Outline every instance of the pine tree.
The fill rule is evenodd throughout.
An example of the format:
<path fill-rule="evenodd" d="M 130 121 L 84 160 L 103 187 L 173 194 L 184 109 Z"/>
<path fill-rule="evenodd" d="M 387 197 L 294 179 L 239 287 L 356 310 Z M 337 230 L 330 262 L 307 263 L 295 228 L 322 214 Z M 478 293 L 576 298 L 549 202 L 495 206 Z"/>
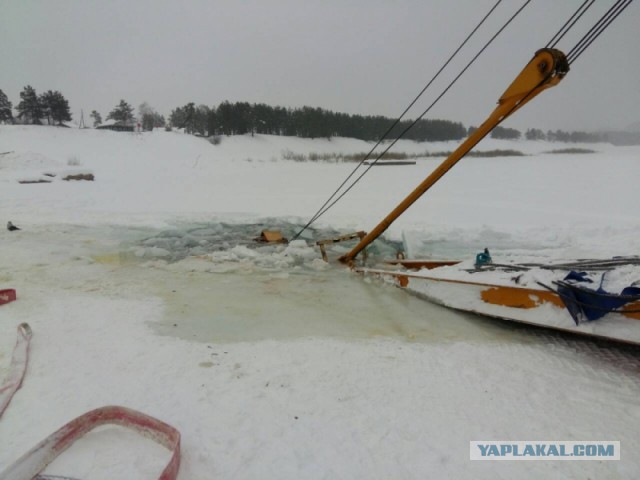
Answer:
<path fill-rule="evenodd" d="M 110 112 L 106 119 L 112 119 L 116 121 L 120 121 L 126 124 L 132 124 L 134 119 L 133 113 L 134 109 L 125 101 L 121 99 L 119 104 Z"/>
<path fill-rule="evenodd" d="M 195 132 L 203 136 L 208 134 L 211 135 L 211 133 L 208 133 L 208 129 L 207 127 L 209 114 L 210 110 L 208 106 L 204 105 L 199 105 L 194 112 L 194 120 L 193 125 Z"/>
<path fill-rule="evenodd" d="M 5 93 L 0 89 L 0 123 L 8 122 L 9 123 L 13 123 L 12 104 L 9 100 Z"/>
<path fill-rule="evenodd" d="M 542 130 L 534 128 L 530 129 L 528 129 L 525 134 L 526 139 L 529 140 L 545 140 L 546 138 L 545 134 Z"/>
<path fill-rule="evenodd" d="M 100 113 L 95 110 L 93 110 L 90 115 L 94 122 L 94 128 L 102 124 L 102 119 Z"/>
<path fill-rule="evenodd" d="M 216 135 L 218 127 L 217 122 L 216 113 L 216 109 L 212 108 L 207 112 L 206 121 L 206 129 L 209 136 Z"/>
<path fill-rule="evenodd" d="M 51 126 L 52 120 L 52 110 L 51 105 L 53 101 L 54 92 L 50 90 L 38 96 L 38 98 L 42 112 L 42 116 L 47 118 L 47 124 Z"/>
<path fill-rule="evenodd" d="M 178 107 L 171 111 L 169 118 L 169 122 L 172 128 L 183 128 L 186 118 L 185 113 L 183 107 Z"/>
<path fill-rule="evenodd" d="M 196 132 L 196 108 L 194 103 L 191 102 L 184 106 L 176 108 L 171 113 L 169 120 L 172 127 L 179 129 L 185 129 L 185 132 L 191 134 Z"/>
<path fill-rule="evenodd" d="M 26 85 L 20 95 L 21 100 L 16 108 L 18 112 L 18 117 L 22 119 L 26 123 L 37 124 L 41 124 L 41 119 L 43 116 L 42 106 L 34 88 L 29 85 Z"/>
<path fill-rule="evenodd" d="M 165 117 L 157 112 L 154 112 L 154 128 L 164 128 L 166 125 Z"/>
<path fill-rule="evenodd" d="M 225 102 L 220 103 L 218 107 L 216 112 L 216 116 L 218 121 L 218 128 L 221 133 L 227 135 L 231 135 L 235 133 L 233 130 L 233 106 L 227 101 L 223 101 Z"/>
<path fill-rule="evenodd" d="M 43 94 L 39 98 L 43 114 L 47 117 L 49 125 L 53 122 L 60 125 L 65 121 L 70 121 L 71 117 L 69 105 L 65 97 L 58 91 L 53 91 L 49 90 Z"/>
<path fill-rule="evenodd" d="M 501 139 L 507 139 L 516 140 L 521 137 L 521 132 L 516 129 L 498 126 L 497 126 L 491 131 L 490 138 Z"/>
<path fill-rule="evenodd" d="M 55 91 L 53 100 L 52 109 L 52 116 L 54 121 L 58 122 L 59 125 L 66 121 L 71 121 L 72 119 L 70 108 L 68 101 L 59 91 Z"/>

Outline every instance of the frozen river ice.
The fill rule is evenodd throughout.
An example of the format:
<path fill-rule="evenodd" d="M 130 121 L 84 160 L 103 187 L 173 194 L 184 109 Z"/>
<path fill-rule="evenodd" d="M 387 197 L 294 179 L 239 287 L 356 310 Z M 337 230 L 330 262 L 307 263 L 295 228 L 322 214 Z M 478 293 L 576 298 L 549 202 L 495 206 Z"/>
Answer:
<path fill-rule="evenodd" d="M 179 224 L 163 229 L 143 228 L 50 226 L 22 234 L 21 245 L 26 265 L 14 263 L 13 273 L 3 275 L 38 282 L 56 281 L 57 287 L 93 291 L 126 296 L 150 296 L 160 299 L 163 305 L 162 318 L 149 324 L 156 333 L 206 343 L 218 343 L 322 337 L 349 339 L 393 338 L 409 342 L 428 343 L 468 342 L 478 344 L 545 344 L 604 360 L 626 358 L 613 368 L 626 365 L 640 366 L 638 349 L 458 312 L 433 304 L 383 282 L 361 277 L 336 262 L 323 263 L 314 240 L 335 235 L 335 231 L 312 231 L 294 247 L 260 244 L 252 240 L 266 224 L 212 224 Z M 392 256 L 399 244 L 379 241 L 370 261 Z M 275 225 L 288 236 L 297 230 L 295 225 L 274 221 L 268 226 Z M 339 246 L 329 253 L 334 258 L 344 251 Z M 51 275 L 35 275 L 50 269 L 44 267 L 53 267 Z"/>
<path fill-rule="evenodd" d="M 367 280 L 336 264 L 323 264 L 318 251 L 302 242 L 286 246 L 259 246 L 250 241 L 264 225 L 174 225 L 166 229 L 45 225 L 2 237 L 6 254 L 0 261 L 0 282 L 18 289 L 18 301 L 0 310 L 0 366 L 5 364 L 14 339 L 14 324 L 29 320 L 34 328 L 32 363 L 24 383 L 0 426 L 13 433 L 0 462 L 0 468 L 66 419 L 107 402 L 124 404 L 158 416 L 182 430 L 184 441 L 183 478 L 235 477 L 252 478 L 374 478 L 423 478 L 430 470 L 443 478 L 563 478 L 581 476 L 631 478 L 639 467 L 631 452 L 638 448 L 640 349 L 463 314 L 434 305 L 382 282 Z M 544 462 L 502 462 L 498 470 L 467 461 L 469 440 L 500 439 L 621 440 L 622 462 L 576 462 L 559 470 Z M 123 476 L 138 468 L 141 474 L 162 463 L 163 453 L 137 446 L 134 436 L 109 431 L 93 436 L 64 454 L 51 471 L 81 478 Z M 99 457 L 93 452 L 106 442 L 122 446 Z M 396 246 L 384 243 L 374 255 L 387 256 Z"/>

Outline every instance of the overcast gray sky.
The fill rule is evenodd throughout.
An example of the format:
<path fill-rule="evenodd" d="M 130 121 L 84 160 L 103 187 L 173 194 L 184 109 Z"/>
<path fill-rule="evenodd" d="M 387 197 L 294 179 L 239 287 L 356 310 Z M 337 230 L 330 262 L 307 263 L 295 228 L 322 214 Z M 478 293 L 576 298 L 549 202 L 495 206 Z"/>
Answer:
<path fill-rule="evenodd" d="M 86 120 L 94 108 L 104 116 L 123 98 L 136 107 L 145 100 L 165 116 L 172 109 L 191 101 L 212 106 L 224 100 L 257 102 L 294 107 L 308 105 L 351 113 L 398 116 L 494 3 L 496 0 L 235 0 L 48 0 L 0 0 L 0 87 L 16 106 L 21 89 L 29 83 L 39 92 L 58 89 L 69 99 L 75 121 L 83 108 Z M 570 73 L 560 85 L 541 95 L 506 124 L 519 128 L 605 129 L 622 128 L 640 121 L 640 2 L 634 2 L 573 66 Z M 432 112 L 429 117 L 463 121 L 466 126 L 479 124 L 491 112 L 497 99 L 539 47 L 543 47 L 583 0 L 533 0 Z M 447 73 L 431 89 L 410 116 L 417 117 L 490 36 L 525 2 L 522 0 L 505 0 Z M 599 0 L 558 46 L 567 52 L 614 1 Z"/>

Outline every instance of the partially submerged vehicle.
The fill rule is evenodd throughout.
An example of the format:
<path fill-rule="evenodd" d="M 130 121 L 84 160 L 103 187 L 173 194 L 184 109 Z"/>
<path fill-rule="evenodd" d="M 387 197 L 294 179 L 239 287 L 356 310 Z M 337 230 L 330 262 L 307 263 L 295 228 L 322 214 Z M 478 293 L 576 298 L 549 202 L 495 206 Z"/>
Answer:
<path fill-rule="evenodd" d="M 640 281 L 640 257 L 626 257 L 607 260 L 582 260 L 573 262 L 546 264 L 489 264 L 477 265 L 472 262 L 402 261 L 392 262 L 401 268 L 393 270 L 356 267 L 356 271 L 366 275 L 382 277 L 426 299 L 451 308 L 486 316 L 636 344 L 640 344 Z"/>

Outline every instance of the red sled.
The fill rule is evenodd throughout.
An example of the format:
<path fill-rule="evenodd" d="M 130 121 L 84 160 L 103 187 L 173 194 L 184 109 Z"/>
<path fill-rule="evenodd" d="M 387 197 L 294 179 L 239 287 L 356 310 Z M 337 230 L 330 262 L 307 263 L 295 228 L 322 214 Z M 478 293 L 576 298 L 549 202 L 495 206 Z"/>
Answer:
<path fill-rule="evenodd" d="M 16 300 L 16 293 L 15 289 L 2 289 L 4 290 L 0 290 L 0 305 L 8 303 Z"/>

